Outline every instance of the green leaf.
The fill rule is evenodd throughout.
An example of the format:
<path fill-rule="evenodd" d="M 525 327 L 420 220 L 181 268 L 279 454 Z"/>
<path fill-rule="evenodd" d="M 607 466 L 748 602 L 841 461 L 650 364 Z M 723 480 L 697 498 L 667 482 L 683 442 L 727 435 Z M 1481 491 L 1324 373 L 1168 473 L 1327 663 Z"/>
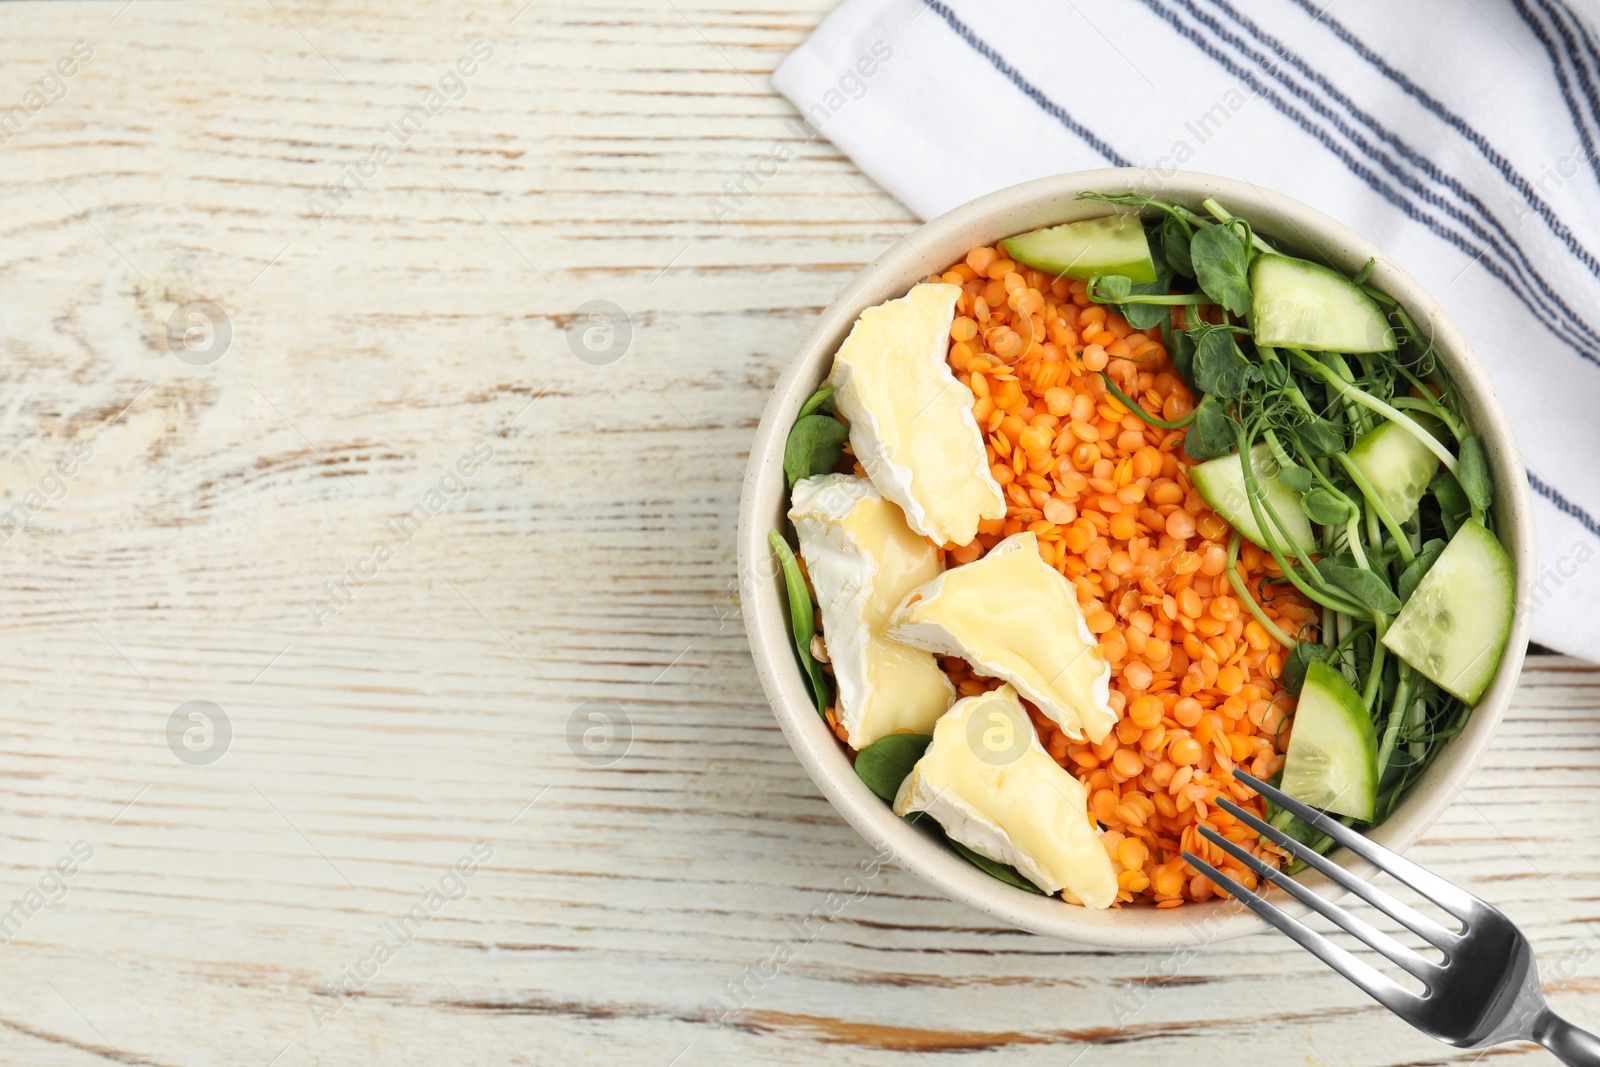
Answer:
<path fill-rule="evenodd" d="M 1221 402 L 1213 394 L 1207 394 L 1202 399 L 1195 412 L 1195 417 L 1184 439 L 1184 452 L 1196 463 L 1232 453 L 1237 443 L 1232 424 Z"/>
<path fill-rule="evenodd" d="M 1452 537 L 1471 512 L 1470 500 L 1456 477 L 1447 470 L 1441 469 L 1429 482 L 1427 492 L 1436 498 L 1440 510 L 1442 523 L 1447 534 Z"/>
<path fill-rule="evenodd" d="M 1408 601 L 1422 579 L 1438 558 L 1446 546 L 1446 540 L 1434 538 L 1426 542 L 1411 562 L 1402 571 L 1397 581 L 1397 594 L 1402 603 Z"/>
<path fill-rule="evenodd" d="M 1128 276 L 1113 274 L 1096 274 L 1091 277 L 1088 284 L 1088 291 L 1091 299 L 1103 303 L 1121 303 L 1129 298 L 1133 289 L 1133 283 Z"/>
<path fill-rule="evenodd" d="M 1195 277 L 1206 294 L 1234 315 L 1244 317 L 1250 312 L 1251 295 L 1248 283 L 1249 249 L 1233 225 L 1216 225 L 1202 229 L 1192 237 L 1190 248 Z"/>
<path fill-rule="evenodd" d="M 790 486 L 804 478 L 829 472 L 838 462 L 850 431 L 840 421 L 827 415 L 808 414 L 796 420 L 787 439 L 784 457 L 784 471 Z"/>
<path fill-rule="evenodd" d="M 1171 310 L 1169 305 L 1135 303 L 1123 303 L 1118 310 L 1132 327 L 1142 331 L 1157 327 L 1165 320 L 1170 318 Z M 1171 287 L 1170 272 L 1163 271 L 1159 273 L 1156 281 L 1132 286 L 1131 295 L 1165 295 Z"/>
<path fill-rule="evenodd" d="M 931 734 L 891 734 L 880 738 L 857 754 L 855 768 L 857 774 L 875 794 L 888 801 L 893 801 L 902 783 L 932 740 Z"/>
<path fill-rule="evenodd" d="M 1318 488 L 1304 494 L 1300 501 L 1301 508 L 1311 521 L 1323 525 L 1344 525 L 1355 515 L 1355 510 L 1348 501 L 1323 488 Z M 1284 472 L 1280 472 L 1278 480 L 1282 481 Z"/>
<path fill-rule="evenodd" d="M 798 660 L 811 685 L 818 712 L 823 717 L 830 700 L 830 692 L 826 676 L 810 653 L 811 638 L 815 635 L 812 601 L 802 572 L 791 548 L 779 532 L 771 531 L 768 538 L 770 547 L 779 561 L 789 602 L 792 635 Z"/>
<path fill-rule="evenodd" d="M 1009 885 L 1040 895 L 1046 895 L 1040 889 L 1010 866 L 998 863 L 953 840 L 949 840 L 950 844 L 958 854 L 989 875 Z"/>
<path fill-rule="evenodd" d="M 1358 602 L 1375 611 L 1390 615 L 1398 612 L 1402 605 L 1399 599 L 1385 581 L 1375 573 L 1344 561 L 1346 557 L 1326 557 L 1316 562 L 1316 569 L 1326 581 L 1342 590 Z"/>
<path fill-rule="evenodd" d="M 831 409 L 831 401 L 835 391 L 832 387 L 822 387 L 807 400 L 798 413 L 797 418 L 802 418 L 817 411 L 826 405 Z"/>
<path fill-rule="evenodd" d="M 1216 394 L 1227 399 L 1236 399 L 1242 396 L 1247 386 L 1260 375 L 1259 367 L 1245 357 L 1231 331 L 1223 329 L 1210 329 L 1203 332 L 1199 338 L 1192 366 L 1196 386 L 1206 394 Z"/>
<path fill-rule="evenodd" d="M 1299 842 L 1320 853 L 1326 852 L 1332 840 L 1293 814 L 1274 805 L 1269 801 L 1269 822 L 1277 829 Z"/>
<path fill-rule="evenodd" d="M 1276 476 L 1277 480 L 1286 487 L 1297 493 L 1307 493 L 1312 488 L 1313 480 L 1311 472 L 1300 466 L 1280 468 Z"/>
<path fill-rule="evenodd" d="M 1173 272 L 1167 262 L 1164 250 L 1159 241 L 1152 241 L 1149 246 L 1155 277 L 1154 281 L 1131 285 L 1129 301 L 1119 305 L 1118 310 L 1130 325 L 1140 331 L 1149 331 L 1171 320 L 1171 305 L 1141 303 L 1132 298 L 1142 296 L 1166 296 L 1172 287 Z"/>
<path fill-rule="evenodd" d="M 1173 271 L 1186 277 L 1194 278 L 1195 272 L 1191 257 L 1191 247 L 1192 233 L 1189 227 L 1177 217 L 1169 214 L 1164 216 L 1158 228 L 1157 241 L 1169 266 Z"/>
<path fill-rule="evenodd" d="M 1303 685 L 1306 674 L 1312 662 L 1327 662 L 1329 655 L 1329 648 L 1325 645 L 1303 641 L 1296 645 L 1285 658 L 1283 668 L 1279 680 L 1284 689 L 1293 694 L 1299 693 Z"/>
<path fill-rule="evenodd" d="M 1461 441 L 1456 472 L 1456 477 L 1474 513 L 1481 514 L 1487 510 L 1492 500 L 1493 487 L 1481 438 L 1473 433 Z"/>
<path fill-rule="evenodd" d="M 1329 455 L 1344 450 L 1344 436 L 1331 421 L 1317 416 L 1306 416 L 1304 420 L 1295 426 L 1295 433 L 1313 459 Z"/>
<path fill-rule="evenodd" d="M 1171 359 L 1174 366 L 1188 386 L 1195 388 L 1192 365 L 1196 347 L 1194 337 L 1188 330 L 1178 329 L 1171 332 Z"/>

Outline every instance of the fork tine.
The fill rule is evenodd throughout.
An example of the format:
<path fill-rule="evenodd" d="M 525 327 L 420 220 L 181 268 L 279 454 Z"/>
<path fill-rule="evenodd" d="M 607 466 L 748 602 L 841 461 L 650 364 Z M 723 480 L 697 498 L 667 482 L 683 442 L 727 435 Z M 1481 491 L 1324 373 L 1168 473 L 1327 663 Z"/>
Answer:
<path fill-rule="evenodd" d="M 1301 901 L 1425 983 L 1431 983 L 1437 976 L 1439 968 L 1413 950 L 1339 906 L 1323 898 L 1263 861 L 1238 844 L 1227 839 L 1209 826 L 1200 825 L 1199 833 L 1262 877 L 1281 887 Z"/>
<path fill-rule="evenodd" d="M 1219 794 L 1215 799 L 1218 806 L 1251 828 L 1292 853 L 1295 857 L 1366 901 L 1437 947 L 1448 952 L 1458 940 L 1458 936 L 1385 891 L 1358 877 Z M 1343 829 L 1342 824 L 1333 823 Z"/>
<path fill-rule="evenodd" d="M 1236 778 L 1309 824 L 1338 843 L 1414 889 L 1446 911 L 1465 921 L 1479 908 L 1489 908 L 1484 902 L 1424 868 L 1360 834 L 1245 772 L 1235 769 L 1233 773 Z M 1347 888 L 1356 888 L 1346 882 Z"/>
<path fill-rule="evenodd" d="M 1194 867 L 1236 899 L 1390 1010 L 1407 1019 L 1421 1004 L 1421 999 L 1319 933 L 1309 928 L 1191 852 L 1185 851 L 1182 856 Z"/>

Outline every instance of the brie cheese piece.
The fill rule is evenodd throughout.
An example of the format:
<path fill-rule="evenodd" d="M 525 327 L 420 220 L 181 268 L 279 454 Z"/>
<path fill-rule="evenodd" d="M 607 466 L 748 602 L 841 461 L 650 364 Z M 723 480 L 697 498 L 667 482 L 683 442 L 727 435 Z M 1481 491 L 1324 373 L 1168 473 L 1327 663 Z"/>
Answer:
<path fill-rule="evenodd" d="M 889 630 L 890 637 L 927 651 L 963 657 L 978 674 L 1008 681 L 1070 737 L 1099 743 L 1107 736 L 1119 717 L 1109 706 L 1110 669 L 1086 623 L 1071 582 L 1041 559 L 1034 533 L 1024 532 L 1005 539 L 977 561 L 946 571 L 910 595 L 896 611 Z"/>
<path fill-rule="evenodd" d="M 1081 783 L 1053 760 L 1043 748 L 1026 713 L 1009 684 L 990 692 L 958 701 L 936 724 L 931 744 L 901 786 L 893 807 L 897 816 L 923 810 L 943 827 L 948 837 L 994 861 L 1010 865 L 1045 892 L 1055 895 L 1065 890 L 1075 902 L 1091 908 L 1106 908 L 1117 898 L 1117 874 L 1088 811 L 1087 792 Z"/>
<path fill-rule="evenodd" d="M 893 610 L 909 592 L 941 573 L 936 550 L 908 528 L 900 509 L 882 497 L 870 483 L 852 475 L 834 474 L 806 478 L 794 486 L 789 516 L 797 530 L 800 549 L 821 608 L 824 642 L 838 688 L 838 714 L 852 748 L 861 749 L 887 734 L 902 731 L 926 733 L 957 697 L 953 686 L 932 655 L 889 639 L 883 634 Z"/>
<path fill-rule="evenodd" d="M 973 414 L 974 396 L 954 375 L 945 360 L 959 287 L 939 282 L 914 285 L 907 296 L 864 310 L 837 353 L 830 377 L 836 410 L 849 422 L 851 449 L 878 490 L 902 509 L 910 528 L 942 545 L 967 545 L 974 539 L 980 519 L 1004 519 L 1006 507 L 1002 490 L 990 471 L 984 441 Z"/>

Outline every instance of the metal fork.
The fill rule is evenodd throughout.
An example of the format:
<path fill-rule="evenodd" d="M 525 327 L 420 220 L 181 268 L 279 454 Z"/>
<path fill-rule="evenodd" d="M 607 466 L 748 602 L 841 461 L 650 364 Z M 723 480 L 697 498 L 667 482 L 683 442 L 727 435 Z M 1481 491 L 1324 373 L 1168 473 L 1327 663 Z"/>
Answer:
<path fill-rule="evenodd" d="M 1500 911 L 1425 869 L 1248 774 L 1235 769 L 1233 776 L 1346 848 L 1406 884 L 1463 924 L 1459 932 L 1449 930 L 1219 795 L 1216 804 L 1299 859 L 1380 910 L 1443 953 L 1443 963 L 1435 963 L 1310 890 L 1206 826 L 1199 829 L 1206 839 L 1417 978 L 1426 990 L 1415 994 L 1190 852 L 1183 855 L 1197 870 L 1412 1026 L 1449 1045 L 1474 1049 L 1517 1040 L 1537 1041 L 1565 1063 L 1577 1067 L 1600 1067 L 1600 1038 L 1567 1022 L 1549 1009 L 1542 994 L 1531 947 L 1519 929 Z"/>

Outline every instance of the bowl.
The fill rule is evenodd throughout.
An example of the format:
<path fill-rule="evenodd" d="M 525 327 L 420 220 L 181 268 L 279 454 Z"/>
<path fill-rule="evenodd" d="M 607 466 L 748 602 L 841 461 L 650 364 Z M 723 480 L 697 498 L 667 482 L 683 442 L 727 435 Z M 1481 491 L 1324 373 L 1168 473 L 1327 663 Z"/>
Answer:
<path fill-rule="evenodd" d="M 1449 742 L 1371 838 L 1399 851 L 1413 844 L 1449 805 L 1488 747 L 1517 683 L 1525 652 L 1535 563 L 1532 502 L 1519 451 L 1490 380 L 1460 332 L 1419 284 L 1366 239 L 1309 206 L 1246 182 L 1192 172 L 1130 168 L 1083 171 L 1037 179 L 988 194 L 920 226 L 860 272 L 824 311 L 775 386 L 751 445 L 737 532 L 742 612 L 757 673 L 779 724 L 800 762 L 828 800 L 865 840 L 941 893 L 1011 926 L 1065 941 L 1114 949 L 1157 949 L 1238 937 L 1267 927 L 1237 902 L 1216 900 L 1168 909 L 1130 905 L 1098 912 L 1002 884 L 967 863 L 939 839 L 903 821 L 855 775 L 851 761 L 813 705 L 786 630 L 787 606 L 770 560 L 767 533 L 783 524 L 788 498 L 781 460 L 788 430 L 805 400 L 826 378 L 835 352 L 862 310 L 893 298 L 980 246 L 1035 228 L 1107 214 L 1107 204 L 1076 199 L 1080 192 L 1141 192 L 1198 209 L 1211 196 L 1289 246 L 1351 274 L 1375 258 L 1371 283 L 1403 304 L 1424 333 L 1431 330 L 1442 365 L 1458 388 L 1464 415 L 1484 441 L 1496 491 L 1497 530 L 1517 568 L 1517 609 L 1497 675 L 1462 731 Z M 1300 879 L 1326 896 L 1338 889 L 1319 874 Z M 1371 870 L 1346 851 L 1333 858 L 1364 875 Z"/>

